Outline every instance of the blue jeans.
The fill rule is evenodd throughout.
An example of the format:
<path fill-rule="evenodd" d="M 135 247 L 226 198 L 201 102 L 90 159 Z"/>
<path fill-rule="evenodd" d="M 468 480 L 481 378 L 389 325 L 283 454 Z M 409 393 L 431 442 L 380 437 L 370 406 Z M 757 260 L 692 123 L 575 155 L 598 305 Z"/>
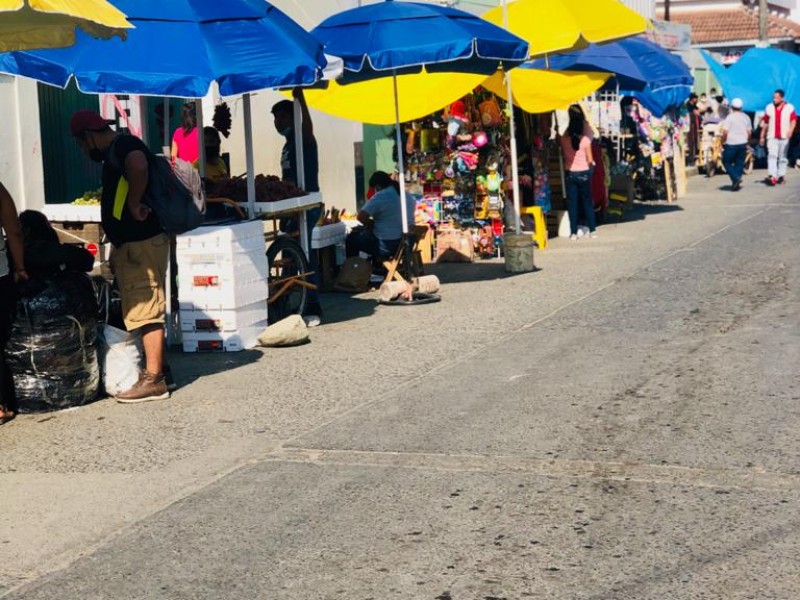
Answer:
<path fill-rule="evenodd" d="M 736 183 L 742 179 L 744 170 L 744 165 L 747 152 L 747 144 L 739 144 L 737 145 L 725 145 L 723 150 L 722 161 L 727 173 L 730 178 L 732 183 Z"/>
<path fill-rule="evenodd" d="M 596 228 L 596 223 L 593 203 L 591 193 L 591 171 L 586 171 L 576 172 L 568 171 L 566 175 L 566 186 L 567 204 L 570 221 L 570 229 L 572 234 L 576 236 L 581 216 L 584 220 L 584 222 L 588 227 L 590 232 L 594 232 Z"/>

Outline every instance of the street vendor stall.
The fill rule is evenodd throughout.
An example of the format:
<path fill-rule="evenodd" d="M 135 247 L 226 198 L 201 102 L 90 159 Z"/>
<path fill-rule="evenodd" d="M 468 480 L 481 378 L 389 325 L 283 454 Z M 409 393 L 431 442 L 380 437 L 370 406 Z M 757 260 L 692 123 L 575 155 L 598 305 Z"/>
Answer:
<path fill-rule="evenodd" d="M 302 221 L 308 207 L 319 205 L 320 198 L 286 194 L 279 198 L 263 198 L 283 201 L 281 207 L 256 207 L 256 180 L 252 158 L 252 129 L 249 122 L 249 92 L 262 89 L 312 85 L 322 78 L 327 61 L 318 42 L 285 15 L 267 3 L 255 3 L 244 0 L 232 0 L 222 4 L 205 0 L 176 4 L 165 11 L 163 3 L 153 0 L 120 0 L 118 4 L 135 26 L 125 42 L 113 40 L 98 46 L 98 42 L 82 34 L 78 34 L 78 43 L 71 48 L 0 55 L 0 71 L 34 78 L 63 88 L 74 77 L 83 92 L 200 98 L 206 95 L 212 82 L 216 81 L 223 96 L 245 94 L 248 168 L 246 183 L 248 212 L 252 218 L 258 214 L 277 215 L 289 210 L 300 211 Z M 67 210 L 63 223 L 86 223 L 86 217 L 92 218 L 86 206 Z M 74 228 L 64 226 L 65 235 L 81 237 Z M 200 144 L 200 164 L 205 165 L 202 138 Z M 269 270 L 264 267 L 262 275 L 266 286 Z M 199 130 L 202 131 L 202 113 L 198 111 Z M 304 247 L 309 248 L 309 240 L 301 240 Z M 267 318 L 265 304 L 263 322 Z"/>

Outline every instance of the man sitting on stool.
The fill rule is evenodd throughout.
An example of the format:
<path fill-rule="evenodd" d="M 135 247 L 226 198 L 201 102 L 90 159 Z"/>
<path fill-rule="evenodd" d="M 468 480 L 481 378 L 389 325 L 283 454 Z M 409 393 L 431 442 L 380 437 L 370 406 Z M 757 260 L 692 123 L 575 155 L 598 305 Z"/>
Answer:
<path fill-rule="evenodd" d="M 403 233 L 401 205 L 398 183 L 385 172 L 376 171 L 369 180 L 369 187 L 376 192 L 358 213 L 357 218 L 364 227 L 358 227 L 349 234 L 346 241 L 346 252 L 348 257 L 356 257 L 361 253 L 367 254 L 376 262 L 394 255 L 401 241 Z M 413 227 L 415 209 L 412 202 L 407 199 L 409 228 Z"/>

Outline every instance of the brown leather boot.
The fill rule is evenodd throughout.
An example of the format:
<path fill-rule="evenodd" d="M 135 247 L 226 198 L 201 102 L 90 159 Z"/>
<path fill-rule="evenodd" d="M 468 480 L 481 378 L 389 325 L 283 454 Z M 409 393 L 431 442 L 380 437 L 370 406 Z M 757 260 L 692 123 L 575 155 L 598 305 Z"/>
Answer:
<path fill-rule="evenodd" d="M 164 375 L 154 375 L 144 371 L 140 375 L 139 379 L 135 385 L 128 391 L 117 394 L 114 398 L 121 403 L 138 403 L 151 401 L 168 399 L 170 396 Z"/>

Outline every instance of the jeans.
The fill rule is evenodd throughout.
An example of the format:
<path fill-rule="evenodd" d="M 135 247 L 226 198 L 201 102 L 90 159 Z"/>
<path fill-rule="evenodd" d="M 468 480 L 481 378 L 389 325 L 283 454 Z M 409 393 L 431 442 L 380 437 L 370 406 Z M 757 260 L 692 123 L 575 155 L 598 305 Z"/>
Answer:
<path fill-rule="evenodd" d="M 571 234 L 576 235 L 578 231 L 579 219 L 582 217 L 589 228 L 590 232 L 594 232 L 596 228 L 595 216 L 591 192 L 591 171 L 574 172 L 570 171 L 566 173 L 566 192 Z"/>
<path fill-rule="evenodd" d="M 788 163 L 788 157 L 789 139 L 770 139 L 767 141 L 768 157 L 768 169 L 770 177 L 785 177 Z"/>
<path fill-rule="evenodd" d="M 725 145 L 723 150 L 722 161 L 727 173 L 734 184 L 742 179 L 744 170 L 744 164 L 747 153 L 747 144 L 739 144 L 737 145 Z"/>
<path fill-rule="evenodd" d="M 385 240 L 377 238 L 371 230 L 364 227 L 353 230 L 348 236 L 346 240 L 346 253 L 347 257 L 356 257 L 362 252 L 369 255 L 373 260 L 373 262 L 377 262 L 381 259 L 387 258 L 394 255 L 401 241 L 400 239 L 394 240 Z"/>

